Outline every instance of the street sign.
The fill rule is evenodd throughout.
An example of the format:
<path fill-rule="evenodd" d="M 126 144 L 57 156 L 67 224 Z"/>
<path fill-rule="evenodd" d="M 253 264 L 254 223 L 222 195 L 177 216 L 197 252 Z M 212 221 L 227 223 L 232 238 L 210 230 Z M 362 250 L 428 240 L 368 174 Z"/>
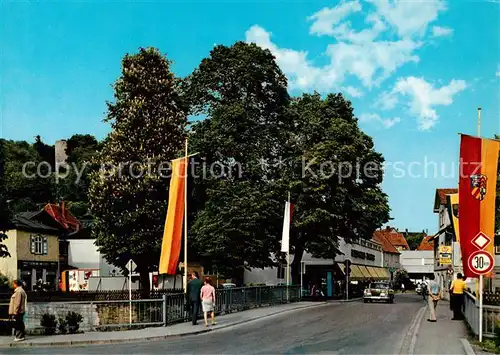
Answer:
<path fill-rule="evenodd" d="M 126 269 L 130 272 L 128 273 L 133 273 L 137 267 L 136 263 L 131 259 L 127 262 L 126 267 L 128 268 Z"/>
<path fill-rule="evenodd" d="M 491 254 L 487 252 L 482 250 L 474 251 L 470 256 L 468 260 L 468 265 L 471 271 L 472 271 L 478 275 L 482 275 L 487 274 L 494 268 L 494 259 Z"/>
<path fill-rule="evenodd" d="M 479 232 L 471 241 L 471 243 L 479 249 L 484 249 L 488 246 L 491 241 L 491 238 L 490 238 L 485 234 L 483 232 Z"/>

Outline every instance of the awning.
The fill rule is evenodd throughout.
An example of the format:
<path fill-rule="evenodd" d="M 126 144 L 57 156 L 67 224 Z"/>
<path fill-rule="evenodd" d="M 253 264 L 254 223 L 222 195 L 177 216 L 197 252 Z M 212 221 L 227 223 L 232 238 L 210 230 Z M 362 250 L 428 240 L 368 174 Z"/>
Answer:
<path fill-rule="evenodd" d="M 383 274 L 382 268 L 378 267 L 374 267 L 374 269 L 377 275 L 379 280 L 384 279 L 385 277 L 384 272 Z"/>
<path fill-rule="evenodd" d="M 384 280 L 385 279 L 390 279 L 390 274 L 388 270 L 389 269 L 384 268 L 380 268 L 380 272 Z"/>
<path fill-rule="evenodd" d="M 380 277 L 374 267 L 370 266 L 368 266 L 366 267 L 371 276 L 372 279 L 376 280 L 380 279 Z"/>
<path fill-rule="evenodd" d="M 365 278 L 361 270 L 358 265 L 352 265 L 351 263 L 351 266 L 350 280 L 355 281 L 359 281 L 364 279 Z"/>
<path fill-rule="evenodd" d="M 361 271 L 364 276 L 364 278 L 368 280 L 372 277 L 366 266 L 362 265 L 359 266 Z"/>

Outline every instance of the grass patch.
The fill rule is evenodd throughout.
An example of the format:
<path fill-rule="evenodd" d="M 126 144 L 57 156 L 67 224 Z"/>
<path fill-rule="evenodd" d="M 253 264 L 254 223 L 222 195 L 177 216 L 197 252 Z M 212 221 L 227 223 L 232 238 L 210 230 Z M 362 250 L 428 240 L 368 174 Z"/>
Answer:
<path fill-rule="evenodd" d="M 476 340 L 471 341 L 472 344 L 478 347 L 483 351 L 496 354 L 500 354 L 500 347 L 496 346 L 495 341 L 494 339 L 486 339 L 482 341 L 484 342 L 480 342 Z"/>

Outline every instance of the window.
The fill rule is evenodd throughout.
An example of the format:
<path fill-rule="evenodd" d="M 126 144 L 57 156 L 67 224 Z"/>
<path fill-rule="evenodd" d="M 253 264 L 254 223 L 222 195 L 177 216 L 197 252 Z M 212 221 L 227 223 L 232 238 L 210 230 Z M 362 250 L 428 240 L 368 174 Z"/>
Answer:
<path fill-rule="evenodd" d="M 495 254 L 500 254 L 500 246 L 495 246 Z"/>
<path fill-rule="evenodd" d="M 277 278 L 280 279 L 285 279 L 286 266 L 279 264 L 277 270 Z"/>
<path fill-rule="evenodd" d="M 33 234 L 30 238 L 30 249 L 32 254 L 39 255 L 47 255 L 48 253 L 48 238 L 45 236 L 35 235 L 34 237 Z"/>

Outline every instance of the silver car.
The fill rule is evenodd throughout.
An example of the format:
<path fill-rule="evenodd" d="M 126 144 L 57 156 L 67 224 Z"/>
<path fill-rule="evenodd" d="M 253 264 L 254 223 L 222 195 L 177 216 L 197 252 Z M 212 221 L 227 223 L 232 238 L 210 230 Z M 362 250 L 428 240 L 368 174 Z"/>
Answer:
<path fill-rule="evenodd" d="M 363 299 L 365 303 L 376 301 L 383 301 L 389 303 L 394 303 L 394 291 L 389 282 L 371 282 L 369 287 L 364 290 L 364 294 Z"/>

